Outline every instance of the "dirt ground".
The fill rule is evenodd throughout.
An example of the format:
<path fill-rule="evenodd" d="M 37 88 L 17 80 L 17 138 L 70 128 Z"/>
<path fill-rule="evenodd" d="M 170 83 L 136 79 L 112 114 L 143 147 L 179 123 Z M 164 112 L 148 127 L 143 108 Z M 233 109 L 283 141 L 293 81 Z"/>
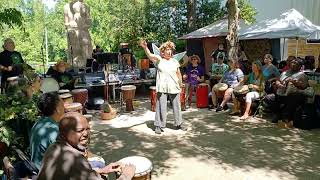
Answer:
<path fill-rule="evenodd" d="M 189 128 L 187 132 L 179 130 L 173 130 L 173 113 L 169 110 L 167 127 L 161 135 L 156 135 L 153 130 L 153 123 L 154 113 L 150 111 L 149 100 L 135 101 L 135 113 L 120 113 L 116 119 L 109 121 L 100 121 L 97 113 L 91 122 L 92 128 L 91 151 L 101 156 L 108 162 L 116 161 L 122 158 L 135 155 L 147 157 L 153 162 L 152 180 L 213 180 L 217 179 L 236 180 L 247 180 L 268 179 L 272 180 L 283 179 L 320 179 L 320 129 L 308 131 L 296 129 L 280 129 L 265 119 L 252 118 L 246 122 L 241 121 L 236 117 L 229 116 L 227 112 L 218 113 L 202 109 L 191 108 L 183 113 L 183 117 Z"/>

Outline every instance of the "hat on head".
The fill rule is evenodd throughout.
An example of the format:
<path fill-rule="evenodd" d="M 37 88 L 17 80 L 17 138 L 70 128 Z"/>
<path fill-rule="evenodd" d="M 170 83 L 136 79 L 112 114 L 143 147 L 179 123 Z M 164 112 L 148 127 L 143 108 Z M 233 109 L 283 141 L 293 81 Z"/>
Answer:
<path fill-rule="evenodd" d="M 64 68 L 69 68 L 70 66 L 70 65 L 62 60 L 61 60 L 57 61 L 57 62 L 53 67 L 54 70 L 57 70 L 57 67 L 61 65 L 64 65 L 66 67 Z"/>
<path fill-rule="evenodd" d="M 201 60 L 199 56 L 197 55 L 193 55 L 189 57 L 189 62 L 191 62 L 193 58 L 196 58 L 198 60 L 198 64 L 202 63 L 201 62 Z"/>

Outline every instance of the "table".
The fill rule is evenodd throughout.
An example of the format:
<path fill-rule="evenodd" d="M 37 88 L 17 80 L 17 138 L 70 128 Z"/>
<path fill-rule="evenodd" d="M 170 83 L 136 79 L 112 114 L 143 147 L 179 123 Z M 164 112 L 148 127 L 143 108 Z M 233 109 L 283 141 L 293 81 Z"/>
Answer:
<path fill-rule="evenodd" d="M 155 81 L 155 79 L 140 79 L 138 80 L 126 81 L 122 81 L 122 84 L 120 81 L 114 82 L 109 82 L 108 85 L 111 86 L 112 86 L 112 92 L 113 98 L 113 102 L 115 102 L 116 96 L 116 86 L 117 84 L 120 88 L 123 85 L 131 85 L 129 84 L 138 85 L 150 83 L 154 83 Z M 107 87 L 106 93 L 108 94 L 108 89 Z"/>
<path fill-rule="evenodd" d="M 138 80 L 133 80 L 127 81 L 129 80 L 123 81 L 109 81 L 111 82 L 105 81 L 101 81 L 101 83 L 92 83 L 80 84 L 76 84 L 75 86 L 76 90 L 77 88 L 81 88 L 96 87 L 103 86 L 104 90 L 104 99 L 107 101 L 109 101 L 109 96 L 108 98 L 109 92 L 109 86 L 113 87 L 112 88 L 112 92 L 113 100 L 114 103 L 116 100 L 116 86 L 117 84 L 120 88 L 123 85 L 128 85 L 130 84 L 137 85 L 151 83 L 155 82 L 155 79 L 140 79 Z"/>

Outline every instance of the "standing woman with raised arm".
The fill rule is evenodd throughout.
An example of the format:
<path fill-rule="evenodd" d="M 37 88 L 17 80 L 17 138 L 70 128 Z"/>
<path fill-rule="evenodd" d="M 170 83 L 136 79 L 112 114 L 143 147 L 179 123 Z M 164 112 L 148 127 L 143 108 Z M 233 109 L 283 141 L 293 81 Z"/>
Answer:
<path fill-rule="evenodd" d="M 151 60 L 157 69 L 156 86 L 157 97 L 156 108 L 155 123 L 154 121 L 155 129 L 155 133 L 160 134 L 166 126 L 167 104 L 167 98 L 169 97 L 172 102 L 176 129 L 180 129 L 185 131 L 188 129 L 181 123 L 183 123 L 181 111 L 180 96 L 181 89 L 182 85 L 182 77 L 179 69 L 180 65 L 178 61 L 173 58 L 173 51 L 175 50 L 175 46 L 173 42 L 168 41 L 164 43 L 160 46 L 160 56 L 151 53 L 147 46 L 146 41 L 142 40 L 140 43 L 140 45 L 144 50 L 149 59 Z"/>

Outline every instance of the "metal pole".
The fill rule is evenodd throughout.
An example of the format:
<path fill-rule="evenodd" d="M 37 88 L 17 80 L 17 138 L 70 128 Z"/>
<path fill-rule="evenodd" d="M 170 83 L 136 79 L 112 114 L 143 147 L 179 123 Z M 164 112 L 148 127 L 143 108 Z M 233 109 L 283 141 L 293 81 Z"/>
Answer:
<path fill-rule="evenodd" d="M 298 57 L 298 38 L 296 38 L 296 57 Z"/>

